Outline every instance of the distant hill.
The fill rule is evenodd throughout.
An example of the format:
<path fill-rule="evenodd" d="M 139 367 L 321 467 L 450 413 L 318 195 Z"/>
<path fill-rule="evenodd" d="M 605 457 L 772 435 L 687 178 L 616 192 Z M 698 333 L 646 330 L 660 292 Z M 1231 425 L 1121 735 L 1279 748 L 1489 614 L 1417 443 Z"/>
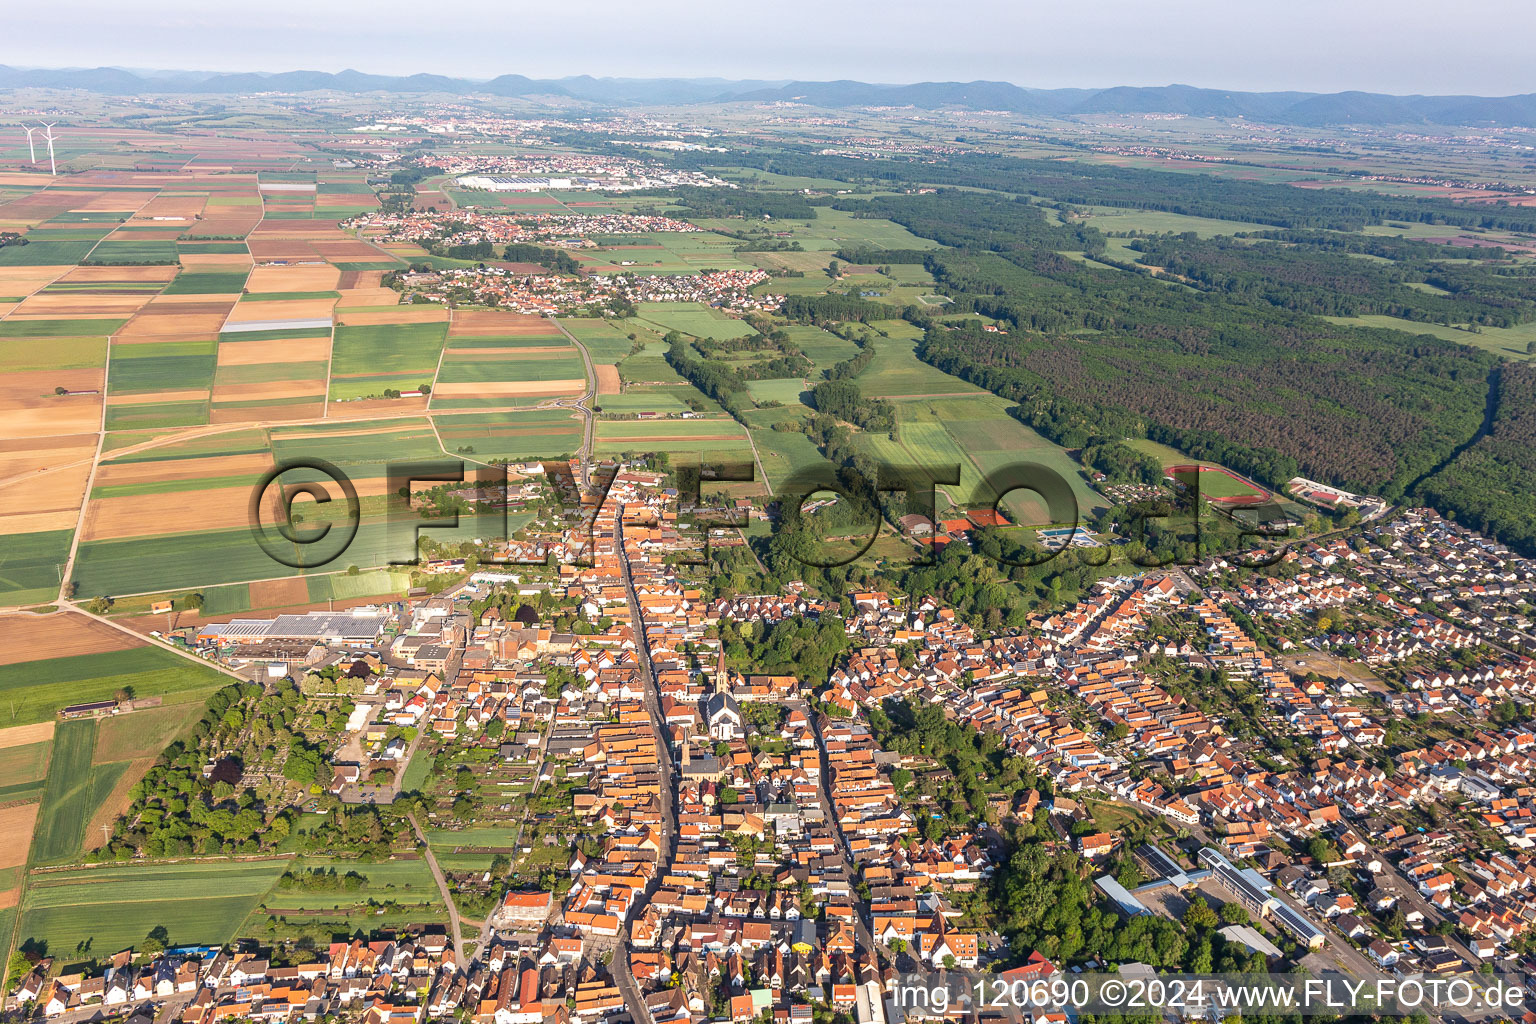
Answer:
<path fill-rule="evenodd" d="M 0 91 L 24 88 L 76 89 L 111 95 L 194 94 L 335 91 L 358 93 L 479 95 L 510 97 L 547 97 L 602 106 L 752 102 L 795 102 L 833 109 L 892 106 L 931 109 L 999 110 L 1038 116 L 1163 113 L 1243 119 L 1304 126 L 1345 125 L 1499 125 L 1536 127 L 1536 93 L 1503 97 L 1448 96 L 1395 96 L 1371 93 L 1241 92 L 1179 85 L 1093 89 L 1035 89 L 994 81 L 875 84 L 856 81 L 738 81 L 719 79 L 629 79 L 580 76 L 537 80 L 510 73 L 487 81 L 435 75 L 387 76 L 348 70 L 337 73 L 306 71 L 274 73 L 138 72 L 119 68 L 23 69 L 0 65 Z"/>

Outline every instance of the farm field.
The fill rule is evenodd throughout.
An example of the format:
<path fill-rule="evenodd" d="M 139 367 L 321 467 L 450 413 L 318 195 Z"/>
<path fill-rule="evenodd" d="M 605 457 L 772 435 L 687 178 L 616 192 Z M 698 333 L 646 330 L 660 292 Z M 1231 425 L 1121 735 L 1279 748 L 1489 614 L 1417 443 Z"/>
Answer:
<path fill-rule="evenodd" d="M 422 922 L 436 921 L 443 913 L 441 897 L 425 858 L 401 859 L 374 863 L 307 857 L 295 859 L 286 869 L 296 875 L 306 872 L 323 871 L 343 876 L 354 872 L 367 880 L 356 890 L 307 890 L 278 883 L 261 901 L 261 913 L 280 915 L 298 913 L 335 912 L 346 918 L 365 918 L 374 914 L 370 903 L 398 903 L 407 914 L 418 913 Z"/>
<path fill-rule="evenodd" d="M 54 863 L 72 858 L 80 849 L 86 824 L 99 800 L 111 788 L 109 784 L 98 793 L 98 783 L 105 783 L 93 767 L 93 757 L 98 728 L 96 719 L 65 721 L 56 729 L 51 760 L 42 797 L 41 810 L 35 830 L 31 860 L 37 863 Z"/>
<path fill-rule="evenodd" d="M 23 904 L 19 931 L 22 938 L 47 942 L 49 947 L 63 953 L 87 943 L 87 951 L 98 956 L 139 943 L 155 927 L 165 925 L 174 943 L 223 943 L 238 935 L 243 921 L 287 867 L 287 858 L 255 861 L 209 861 L 179 864 L 111 866 L 32 874 Z"/>
<path fill-rule="evenodd" d="M 562 318 L 561 323 L 582 342 L 594 364 L 615 364 L 623 360 L 629 353 L 635 342 L 630 340 L 627 335 L 633 332 L 621 323 L 605 319 Z"/>
<path fill-rule="evenodd" d="M 946 374 L 916 357 L 915 350 L 920 339 L 919 332 L 905 321 L 878 321 L 873 326 L 886 330 L 891 336 L 876 339 L 876 356 L 867 368 L 856 378 L 863 394 L 869 397 L 894 398 L 957 394 L 986 394 L 983 390 L 960 379 Z"/>
<path fill-rule="evenodd" d="M 49 600 L 58 595 L 60 582 L 58 574 L 67 557 L 74 529 L 63 529 L 9 535 L 0 548 L 0 602 L 9 605 L 29 605 Z"/>
<path fill-rule="evenodd" d="M 1445 325 L 1413 321 L 1385 315 L 1364 315 L 1352 317 L 1329 317 L 1323 318 L 1333 323 L 1366 327 L 1380 327 L 1396 329 L 1409 334 L 1425 334 L 1477 348 L 1503 358 L 1526 360 L 1536 358 L 1536 353 L 1529 352 L 1528 348 L 1536 339 L 1536 321 L 1507 328 L 1482 326 L 1476 332 Z"/>
<path fill-rule="evenodd" d="M 162 697 L 166 704 L 197 703 L 219 686 L 224 677 L 187 659 L 154 647 L 140 646 L 125 650 L 67 656 L 0 666 L 0 726 L 7 727 L 51 720 L 58 709 L 71 704 L 112 699 L 120 689 L 130 689 L 135 697 Z"/>
<path fill-rule="evenodd" d="M 729 455 L 745 459 L 751 459 L 751 450 L 745 431 L 740 424 L 730 419 L 618 421 L 598 421 L 594 443 L 599 455 L 636 451 L 664 450 L 676 457 L 683 454 L 707 456 Z"/>
<path fill-rule="evenodd" d="M 750 336 L 756 333 L 744 320 L 732 317 L 699 303 L 687 302 L 649 302 L 640 304 L 637 318 L 661 333 L 674 330 L 704 338 L 723 340 Z"/>

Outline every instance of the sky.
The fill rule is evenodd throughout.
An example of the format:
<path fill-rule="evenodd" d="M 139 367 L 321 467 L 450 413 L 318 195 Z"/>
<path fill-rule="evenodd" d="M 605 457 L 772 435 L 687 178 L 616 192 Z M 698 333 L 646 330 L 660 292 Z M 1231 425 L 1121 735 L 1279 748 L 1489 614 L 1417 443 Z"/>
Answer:
<path fill-rule="evenodd" d="M 1528 57 L 1536 33 L 1536 3 L 1518 0 L 1223 0 L 774 0 L 768 3 L 739 0 L 450 0 L 273 0 L 235 5 L 206 0 L 51 0 L 7 6 L 0 63 L 32 67 L 123 67 L 224 71 L 355 70 L 384 74 L 434 73 L 479 78 L 514 72 L 538 79 L 584 74 L 600 77 L 706 77 L 891 82 L 999 80 L 1041 88 L 1184 84 L 1249 91 L 1283 90 L 1496 95 L 1536 92 L 1536 67 Z"/>

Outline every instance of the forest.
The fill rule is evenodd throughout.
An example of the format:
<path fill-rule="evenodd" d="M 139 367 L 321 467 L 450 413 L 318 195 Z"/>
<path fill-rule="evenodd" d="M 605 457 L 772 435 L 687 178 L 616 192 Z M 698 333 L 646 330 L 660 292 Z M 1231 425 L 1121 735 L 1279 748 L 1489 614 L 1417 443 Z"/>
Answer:
<path fill-rule="evenodd" d="M 1484 533 L 1532 557 L 1536 557 L 1536 367 L 1527 362 L 1506 364 L 1499 373 L 1497 410 L 1490 431 L 1457 456 L 1446 468 L 1428 478 L 1418 489 L 1419 497 L 1464 525 Z"/>
<path fill-rule="evenodd" d="M 1325 316 L 1387 315 L 1422 322 L 1508 327 L 1536 319 L 1536 276 L 1530 270 L 1432 262 L 1380 262 L 1297 242 L 1263 242 L 1226 238 L 1203 239 L 1165 235 L 1131 241 L 1130 248 L 1142 254 L 1139 260 L 1196 287 L 1252 303 L 1264 303 L 1291 310 Z M 1447 251 L 1442 258 L 1461 258 L 1466 252 Z"/>
<path fill-rule="evenodd" d="M 687 153 L 672 158 L 677 165 L 700 169 L 725 163 L 792 175 L 835 179 L 885 188 L 922 184 L 1028 195 L 1061 204 L 1161 211 L 1286 228 L 1357 231 L 1368 225 L 1392 221 L 1536 232 L 1536 209 L 1504 204 L 1465 205 L 1445 199 L 1408 197 L 1342 189 L 1310 189 L 1232 178 L 1054 159 L 1031 159 L 976 152 L 947 154 L 942 161 L 917 157 L 873 161 L 818 153 L 809 145 L 734 151 L 730 155 Z"/>

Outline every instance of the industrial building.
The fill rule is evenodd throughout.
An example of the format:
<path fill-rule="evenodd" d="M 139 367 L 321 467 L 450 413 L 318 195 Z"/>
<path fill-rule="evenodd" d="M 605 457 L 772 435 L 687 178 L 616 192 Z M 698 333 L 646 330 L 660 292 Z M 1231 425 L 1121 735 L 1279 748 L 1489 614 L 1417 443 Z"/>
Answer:
<path fill-rule="evenodd" d="M 1238 869 L 1221 851 L 1207 846 L 1200 851 L 1199 860 L 1208 866 L 1217 881 L 1236 897 L 1237 901 L 1257 919 L 1273 916 L 1274 921 L 1310 950 L 1319 948 L 1325 943 L 1325 933 L 1302 914 L 1271 893 L 1272 884 L 1252 868 Z"/>
<path fill-rule="evenodd" d="M 1134 895 L 1110 875 L 1104 875 L 1095 879 L 1095 885 L 1118 906 L 1121 912 L 1131 916 L 1143 916 L 1151 914 L 1151 910 Z"/>
<path fill-rule="evenodd" d="M 567 189 L 595 187 L 595 183 L 582 179 L 576 179 L 565 177 L 538 177 L 487 175 L 471 175 L 458 178 L 457 183 L 460 187 L 502 192 L 537 192 L 546 189 Z"/>

